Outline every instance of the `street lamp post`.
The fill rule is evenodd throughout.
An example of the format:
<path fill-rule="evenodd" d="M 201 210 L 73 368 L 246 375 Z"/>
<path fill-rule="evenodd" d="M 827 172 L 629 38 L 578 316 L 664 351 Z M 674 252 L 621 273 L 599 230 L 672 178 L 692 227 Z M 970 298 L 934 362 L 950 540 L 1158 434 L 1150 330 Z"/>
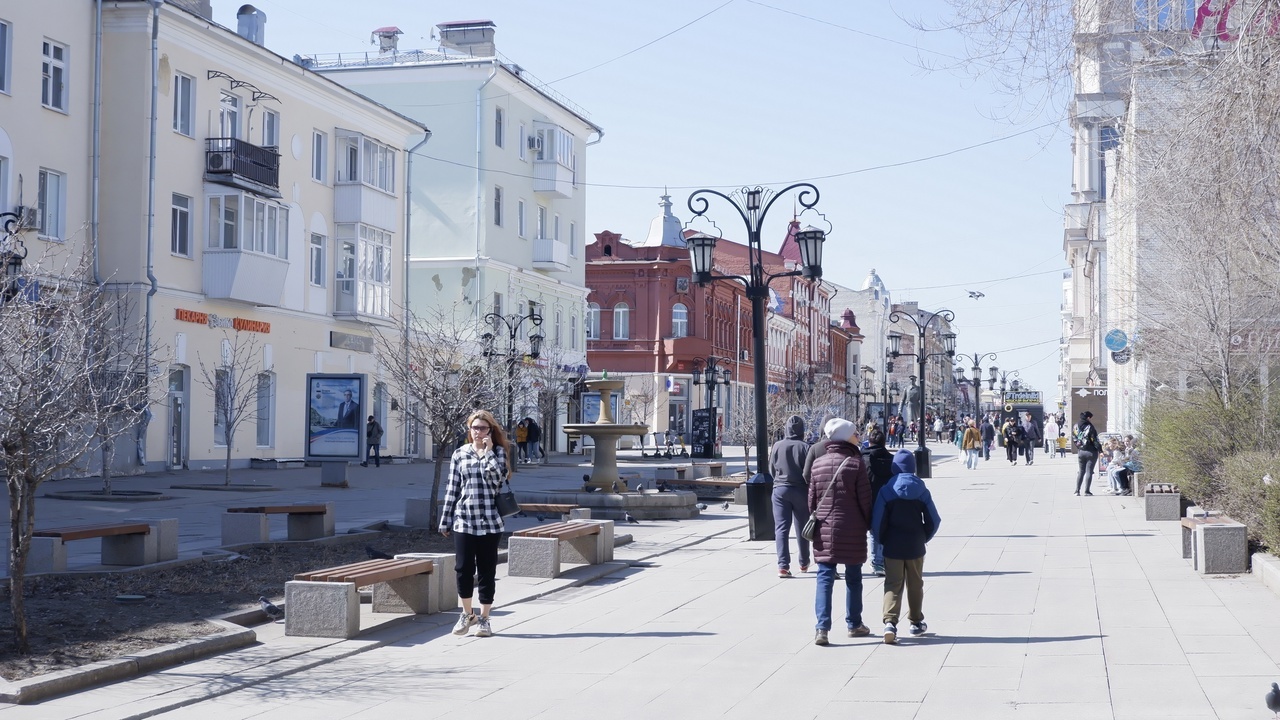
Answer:
<path fill-rule="evenodd" d="M 18 291 L 16 283 L 28 251 L 21 239 L 19 233 L 23 228 L 20 214 L 13 212 L 0 212 L 0 226 L 3 230 L 3 236 L 0 240 L 0 262 L 3 266 L 3 287 L 0 287 L 0 303 L 6 302 L 14 297 Z"/>
<path fill-rule="evenodd" d="M 704 233 L 696 233 L 686 239 L 695 280 L 700 286 L 721 278 L 743 283 L 752 308 L 753 353 L 752 357 L 757 464 L 759 482 L 773 484 L 767 463 L 769 447 L 767 421 L 767 375 L 765 340 L 766 303 L 770 284 L 776 278 L 796 276 L 814 279 L 822 277 L 821 254 L 826 232 L 807 226 L 795 234 L 801 257 L 802 269 L 775 274 L 765 273 L 760 229 L 768 212 L 778 198 L 793 190 L 799 190 L 796 201 L 806 210 L 814 208 L 819 198 L 818 188 L 808 183 L 795 183 L 776 193 L 758 187 L 741 189 L 730 195 L 708 189 L 697 190 L 689 196 L 688 205 L 694 219 L 705 218 L 710 205 L 708 196 L 718 197 L 728 202 L 744 222 L 748 238 L 749 276 L 713 275 L 713 251 L 718 238 Z M 749 537 L 753 540 L 773 540 L 772 506 L 768 500 L 751 503 L 752 493 L 748 492 Z"/>
<path fill-rule="evenodd" d="M 971 380 L 974 396 L 973 401 L 975 418 L 982 413 L 980 401 L 980 388 L 983 380 L 981 362 L 988 359 L 994 362 L 997 357 L 996 353 L 979 353 L 967 354 L 959 353 L 954 356 L 958 360 L 971 363 Z M 956 367 L 956 373 L 957 383 L 962 380 L 964 371 L 963 367 Z M 991 365 L 991 371 L 994 377 L 995 368 Z"/>
<path fill-rule="evenodd" d="M 693 366 L 691 377 L 693 386 L 706 386 L 707 400 L 703 410 L 708 414 L 707 435 L 701 439 L 705 444 L 700 454 L 694 456 L 712 458 L 716 456 L 715 449 L 717 445 L 715 407 L 715 394 L 719 385 L 729 385 L 731 381 L 729 368 L 719 366 L 723 362 L 728 362 L 723 358 L 710 356 L 705 359 L 698 357 L 693 358 Z M 694 439 L 694 445 L 698 445 L 698 439 Z M 694 453 L 698 452 L 698 448 L 694 447 Z M 696 422 L 693 430 L 697 431 Z"/>
<path fill-rule="evenodd" d="M 1020 383 L 1020 373 L 1018 370 L 1008 371 L 1001 371 L 993 365 L 990 369 L 990 375 L 988 379 L 990 389 L 994 390 L 994 386 L 998 381 L 1000 388 L 1000 409 L 1002 416 L 1005 411 L 1005 396 L 1006 390 L 1011 389 L 1015 392 L 1019 391 Z"/>
<path fill-rule="evenodd" d="M 528 320 L 534 328 L 528 337 L 529 347 L 528 356 L 536 360 L 540 355 L 543 337 L 537 328 L 541 325 L 543 318 L 531 309 L 525 315 L 513 314 L 505 316 L 497 313 L 489 313 L 484 316 L 484 321 L 498 330 L 500 322 L 507 329 L 509 342 L 505 354 L 508 372 L 506 391 L 506 427 L 509 433 L 514 427 L 514 385 L 516 365 L 520 357 L 516 351 L 516 341 L 521 327 Z M 485 333 L 482 337 L 484 344 L 484 357 L 490 357 L 501 354 L 494 347 L 496 336 L 492 333 Z"/>
<path fill-rule="evenodd" d="M 942 335 L 943 352 L 928 353 L 925 348 L 926 334 L 930 325 L 939 318 L 949 322 L 953 321 L 955 316 L 952 311 L 945 309 L 934 313 L 928 314 L 928 318 L 922 322 L 914 314 L 895 311 L 889 317 L 890 323 L 895 323 L 902 319 L 908 319 L 918 328 L 916 353 L 901 353 L 902 334 L 896 333 L 890 334 L 890 353 L 895 358 L 905 354 L 917 358 L 920 383 L 919 393 L 920 402 L 918 413 L 920 428 L 918 434 L 918 445 L 915 455 L 918 475 L 922 478 L 931 478 L 930 454 L 925 442 L 923 428 L 926 403 L 925 396 L 925 376 L 927 360 L 932 357 L 954 357 L 956 334 L 949 332 Z"/>

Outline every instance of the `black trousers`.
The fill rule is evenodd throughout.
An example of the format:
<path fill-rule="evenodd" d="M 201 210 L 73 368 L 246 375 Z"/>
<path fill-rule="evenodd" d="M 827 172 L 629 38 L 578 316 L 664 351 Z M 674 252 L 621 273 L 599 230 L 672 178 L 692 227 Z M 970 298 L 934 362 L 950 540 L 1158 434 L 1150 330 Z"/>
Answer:
<path fill-rule="evenodd" d="M 1077 455 L 1079 470 L 1076 483 L 1076 493 L 1080 492 L 1082 483 L 1085 492 L 1089 492 L 1093 474 L 1097 458 L 1097 453 L 1085 450 L 1078 450 Z"/>
<path fill-rule="evenodd" d="M 1007 460 L 1012 463 L 1016 462 L 1017 454 L 1017 446 L 1015 442 L 1006 439 L 1005 446 Z"/>
<path fill-rule="evenodd" d="M 460 598 L 471 598 L 474 590 L 478 587 L 478 600 L 481 605 L 489 605 L 493 604 L 496 587 L 496 571 L 501 534 L 497 533 L 478 535 L 456 532 L 454 534 L 457 591 Z"/>

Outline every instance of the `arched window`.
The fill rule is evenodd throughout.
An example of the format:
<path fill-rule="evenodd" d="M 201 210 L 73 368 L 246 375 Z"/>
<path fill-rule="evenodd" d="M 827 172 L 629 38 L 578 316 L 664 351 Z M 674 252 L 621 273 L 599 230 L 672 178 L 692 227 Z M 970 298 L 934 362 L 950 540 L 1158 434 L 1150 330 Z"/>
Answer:
<path fill-rule="evenodd" d="M 688 309 L 683 303 L 676 303 L 672 309 L 672 337 L 677 338 L 686 337 L 689 331 L 688 322 Z"/>
<path fill-rule="evenodd" d="M 585 336 L 587 340 L 600 340 L 600 318 L 601 310 L 599 304 L 595 303 L 590 303 L 587 310 L 587 314 L 584 325 Z"/>
<path fill-rule="evenodd" d="M 617 303 L 613 309 L 613 339 L 617 340 L 622 339 L 629 339 L 629 308 L 626 303 Z"/>
<path fill-rule="evenodd" d="M 578 327 L 576 315 L 570 314 L 570 348 L 576 350 L 578 347 L 578 339 L 577 335 Z"/>
<path fill-rule="evenodd" d="M 560 310 L 556 310 L 554 314 L 553 337 L 553 345 L 556 347 L 560 347 L 562 343 L 562 314 Z"/>

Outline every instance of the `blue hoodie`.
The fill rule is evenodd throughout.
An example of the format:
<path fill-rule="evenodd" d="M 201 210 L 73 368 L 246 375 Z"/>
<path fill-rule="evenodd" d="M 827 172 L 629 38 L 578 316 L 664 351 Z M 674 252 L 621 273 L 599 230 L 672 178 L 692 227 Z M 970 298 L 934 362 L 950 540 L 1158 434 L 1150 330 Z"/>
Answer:
<path fill-rule="evenodd" d="M 884 556 L 893 559 L 916 559 L 925 556 L 925 546 L 936 533 L 940 525 L 940 518 L 929 491 L 921 479 L 915 475 L 916 466 L 913 452 L 900 449 L 894 456 L 893 467 L 895 474 L 877 495 L 873 507 L 871 528 L 877 539 L 884 547 Z"/>

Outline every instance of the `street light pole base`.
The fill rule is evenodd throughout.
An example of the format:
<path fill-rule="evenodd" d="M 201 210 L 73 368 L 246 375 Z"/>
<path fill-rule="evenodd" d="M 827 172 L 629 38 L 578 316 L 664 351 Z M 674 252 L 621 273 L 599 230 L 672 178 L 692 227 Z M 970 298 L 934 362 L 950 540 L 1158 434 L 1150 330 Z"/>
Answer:
<path fill-rule="evenodd" d="M 916 473 L 919 478 L 926 479 L 932 477 L 930 451 L 927 447 L 918 447 L 913 452 L 916 463 Z"/>

